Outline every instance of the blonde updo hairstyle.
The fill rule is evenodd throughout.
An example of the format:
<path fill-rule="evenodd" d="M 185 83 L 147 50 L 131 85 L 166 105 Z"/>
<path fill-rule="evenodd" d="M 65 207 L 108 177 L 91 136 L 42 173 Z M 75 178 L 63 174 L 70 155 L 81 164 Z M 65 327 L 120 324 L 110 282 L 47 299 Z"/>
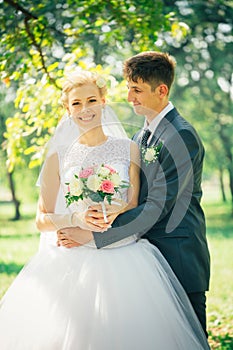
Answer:
<path fill-rule="evenodd" d="M 106 96 L 107 92 L 106 82 L 105 81 L 102 77 L 95 73 L 87 71 L 84 71 L 80 72 L 74 72 L 68 75 L 63 84 L 62 92 L 61 101 L 65 108 L 68 104 L 68 95 L 71 90 L 78 87 L 82 86 L 86 84 L 95 84 L 99 90 L 99 91 L 101 98 Z"/>

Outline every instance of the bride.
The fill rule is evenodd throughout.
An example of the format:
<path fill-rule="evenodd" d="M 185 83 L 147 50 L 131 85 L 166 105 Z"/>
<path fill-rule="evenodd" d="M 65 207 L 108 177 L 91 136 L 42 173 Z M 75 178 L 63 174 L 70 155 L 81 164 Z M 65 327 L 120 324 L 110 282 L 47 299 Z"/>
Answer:
<path fill-rule="evenodd" d="M 40 249 L 19 274 L 3 298 L 0 305 L 0 345 L 2 350 L 147 350 L 161 349 L 168 350 L 185 350 L 210 349 L 206 338 L 184 291 L 161 253 L 145 239 L 137 241 L 132 231 L 132 236 L 102 249 L 96 249 L 91 230 L 100 232 L 107 229 L 117 215 L 137 205 L 139 187 L 139 151 L 137 145 L 126 137 L 109 135 L 108 131 L 116 130 L 115 125 L 108 124 L 108 112 L 105 120 L 101 123 L 102 109 L 105 109 L 106 86 L 102 78 L 89 72 L 71 74 L 66 80 L 63 87 L 62 100 L 71 118 L 61 121 L 50 144 L 40 179 L 40 194 L 36 220 L 38 229 L 42 232 Z M 71 177 L 85 168 L 107 164 L 117 170 L 123 180 L 128 181 L 131 186 L 127 189 L 121 189 L 121 198 L 111 205 L 112 213 L 108 218 L 108 222 L 103 221 L 100 227 L 93 222 L 87 225 L 84 219 L 87 206 L 84 200 L 66 207 L 65 197 Z M 78 242 L 62 241 L 57 245 L 57 230 L 62 236 L 62 228 L 81 226 L 85 244 L 78 246 Z"/>

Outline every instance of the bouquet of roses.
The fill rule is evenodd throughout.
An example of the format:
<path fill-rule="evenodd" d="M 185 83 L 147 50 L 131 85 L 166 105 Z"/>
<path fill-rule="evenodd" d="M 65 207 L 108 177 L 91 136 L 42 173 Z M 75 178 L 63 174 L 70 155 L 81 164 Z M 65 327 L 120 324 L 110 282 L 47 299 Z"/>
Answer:
<path fill-rule="evenodd" d="M 74 202 L 81 200 L 90 199 L 91 201 L 101 203 L 103 211 L 105 222 L 106 220 L 106 212 L 104 204 L 105 198 L 109 204 L 111 204 L 112 198 L 118 193 L 121 188 L 125 188 L 129 187 L 129 183 L 121 179 L 119 174 L 112 166 L 105 164 L 100 165 L 102 166 L 96 166 L 90 167 L 83 169 L 77 174 L 75 174 L 69 183 L 66 183 L 68 191 L 65 196 L 67 205 L 68 206 Z"/>

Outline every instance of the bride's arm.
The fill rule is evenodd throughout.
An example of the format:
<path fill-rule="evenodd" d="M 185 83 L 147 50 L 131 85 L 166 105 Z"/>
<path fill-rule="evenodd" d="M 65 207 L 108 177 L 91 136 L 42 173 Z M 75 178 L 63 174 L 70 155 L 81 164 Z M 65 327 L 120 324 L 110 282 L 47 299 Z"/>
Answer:
<path fill-rule="evenodd" d="M 41 231 L 52 231 L 59 230 L 60 228 L 72 226 L 72 218 L 71 214 L 59 215 L 54 213 L 58 193 L 60 185 L 59 166 L 58 155 L 55 153 L 46 159 L 41 176 L 40 193 L 37 207 L 36 222 L 37 229 Z"/>
<path fill-rule="evenodd" d="M 91 224 L 87 225 L 84 219 L 85 213 L 80 213 L 76 212 L 67 214 L 55 214 L 55 210 L 56 202 L 60 186 L 59 163 L 58 156 L 55 152 L 54 154 L 47 158 L 44 165 L 41 177 L 40 192 L 37 209 L 36 222 L 37 229 L 42 232 L 45 231 L 57 231 L 63 228 L 74 227 L 78 226 L 85 230 L 100 230 L 97 226 Z"/>
<path fill-rule="evenodd" d="M 78 222 L 75 214 L 55 214 L 55 210 L 56 202 L 60 186 L 59 163 L 58 156 L 56 152 L 46 159 L 41 176 L 40 187 L 40 193 L 37 207 L 36 222 L 37 229 L 41 231 L 55 231 L 65 227 L 71 227 L 78 226 Z"/>

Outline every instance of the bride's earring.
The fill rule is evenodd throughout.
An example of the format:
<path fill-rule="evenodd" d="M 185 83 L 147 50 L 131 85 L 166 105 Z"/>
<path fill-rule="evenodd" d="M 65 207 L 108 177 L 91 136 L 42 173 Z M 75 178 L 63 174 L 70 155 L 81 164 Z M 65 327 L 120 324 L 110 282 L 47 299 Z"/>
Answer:
<path fill-rule="evenodd" d="M 105 123 L 106 119 L 106 113 L 105 106 L 103 106 L 102 109 L 102 119 Z"/>
<path fill-rule="evenodd" d="M 71 126 L 72 122 L 71 124 L 72 118 L 72 116 L 71 116 L 69 108 L 66 108 L 66 117 L 69 121 L 69 126 Z"/>
<path fill-rule="evenodd" d="M 69 124 L 71 127 L 72 118 L 73 117 L 69 114 L 68 113 Z"/>

